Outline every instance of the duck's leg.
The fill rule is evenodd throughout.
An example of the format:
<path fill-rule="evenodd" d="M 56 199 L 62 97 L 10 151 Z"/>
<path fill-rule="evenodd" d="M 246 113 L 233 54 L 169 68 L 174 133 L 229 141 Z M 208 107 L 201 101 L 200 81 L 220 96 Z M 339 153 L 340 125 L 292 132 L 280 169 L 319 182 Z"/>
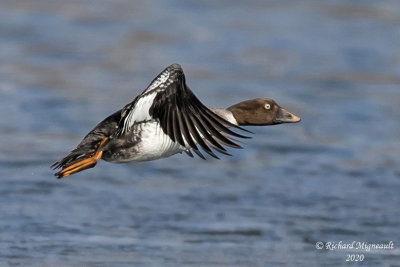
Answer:
<path fill-rule="evenodd" d="M 95 152 L 91 154 L 88 154 L 80 160 L 78 158 L 77 162 L 65 167 L 60 171 L 55 174 L 58 178 L 64 178 L 70 175 L 83 170 L 94 167 L 101 158 L 103 153 L 102 149 L 101 149 L 106 141 L 107 141 L 108 137 L 104 137 L 106 138 L 103 138 Z"/>

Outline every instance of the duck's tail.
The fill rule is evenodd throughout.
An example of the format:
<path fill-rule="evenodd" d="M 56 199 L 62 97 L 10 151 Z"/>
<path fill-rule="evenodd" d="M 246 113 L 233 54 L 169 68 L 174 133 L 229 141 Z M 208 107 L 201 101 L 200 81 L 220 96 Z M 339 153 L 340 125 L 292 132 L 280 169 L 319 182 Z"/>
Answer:
<path fill-rule="evenodd" d="M 121 109 L 111 115 L 95 126 L 93 130 L 86 135 L 77 147 L 66 156 L 53 164 L 51 167 L 55 169 L 61 168 L 61 171 L 54 174 L 59 178 L 63 178 L 80 171 L 94 167 L 101 158 L 104 150 L 102 149 L 106 142 L 113 133 L 120 120 L 121 114 Z"/>
<path fill-rule="evenodd" d="M 70 175 L 81 171 L 86 169 L 93 168 L 101 158 L 103 153 L 102 148 L 109 137 L 104 137 L 98 145 L 96 150 L 90 153 L 87 153 L 83 155 L 79 156 L 82 153 L 78 153 L 78 157 L 76 155 L 78 151 L 74 151 L 70 154 L 64 158 L 57 162 L 52 165 L 53 168 L 62 168 L 62 170 L 56 173 L 55 172 L 55 176 L 59 178 L 64 178 Z"/>

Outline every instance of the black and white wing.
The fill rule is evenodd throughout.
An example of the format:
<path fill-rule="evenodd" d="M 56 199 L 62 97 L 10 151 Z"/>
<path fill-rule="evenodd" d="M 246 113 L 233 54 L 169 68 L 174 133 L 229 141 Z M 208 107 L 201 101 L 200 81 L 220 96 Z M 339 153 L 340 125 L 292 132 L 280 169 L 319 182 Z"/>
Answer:
<path fill-rule="evenodd" d="M 174 141 L 187 148 L 188 155 L 192 156 L 189 149 L 191 149 L 199 156 L 204 159 L 204 157 L 199 150 L 198 145 L 206 152 L 213 157 L 218 158 L 211 149 L 212 148 L 221 153 L 230 155 L 222 145 L 229 146 L 235 148 L 242 148 L 233 141 L 233 137 L 250 138 L 234 132 L 229 129 L 231 127 L 239 129 L 244 131 L 248 131 L 238 126 L 233 124 L 222 118 L 203 105 L 185 83 L 185 77 L 181 66 L 177 64 L 173 64 L 168 67 L 155 78 L 146 90 L 122 110 L 120 125 L 121 133 L 128 131 L 135 122 L 146 120 L 158 120 L 163 131 L 167 135 Z"/>

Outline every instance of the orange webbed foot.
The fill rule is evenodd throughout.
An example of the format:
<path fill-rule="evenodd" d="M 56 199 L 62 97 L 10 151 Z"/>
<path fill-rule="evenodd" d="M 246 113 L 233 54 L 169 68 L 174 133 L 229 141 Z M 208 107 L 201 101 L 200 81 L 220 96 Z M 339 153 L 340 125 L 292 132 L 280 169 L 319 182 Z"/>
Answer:
<path fill-rule="evenodd" d="M 105 142 L 107 141 L 108 137 L 105 137 L 100 143 L 95 153 L 92 154 L 88 154 L 70 165 L 63 167 L 63 169 L 55 174 L 58 178 L 64 178 L 70 175 L 81 171 L 86 169 L 93 168 L 101 158 L 103 153 L 101 149 Z"/>

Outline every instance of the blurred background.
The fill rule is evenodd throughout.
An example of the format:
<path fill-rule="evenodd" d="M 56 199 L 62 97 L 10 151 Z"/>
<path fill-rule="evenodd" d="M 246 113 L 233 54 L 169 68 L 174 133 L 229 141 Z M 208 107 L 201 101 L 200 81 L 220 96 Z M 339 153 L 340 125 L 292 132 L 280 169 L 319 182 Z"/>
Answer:
<path fill-rule="evenodd" d="M 0 8 L 0 265 L 47 266 L 180 266 L 266 266 L 270 265 L 333 266 L 344 264 L 348 253 L 364 253 L 364 264 L 388 266 L 400 262 L 400 123 L 400 3 L 396 0 L 374 1 L 317 0 L 289 1 L 177 1 L 173 0 L 133 1 L 125 0 L 107 1 L 1 0 Z M 49 166 L 75 147 L 86 133 L 100 121 L 129 102 L 164 68 L 175 61 L 184 67 L 188 84 L 201 100 L 209 106 L 224 107 L 243 100 L 259 97 L 270 97 L 303 119 L 300 124 L 247 128 L 255 133 L 252 139 L 245 142 L 243 150 L 231 151 L 234 156 L 204 161 L 181 155 L 147 163 L 125 164 L 99 163 L 95 168 L 61 180 L 56 180 Z M 342 250 L 331 251 L 314 249 L 317 241 L 325 242 L 354 241 L 377 243 L 395 241 L 394 249 L 365 252 Z"/>

